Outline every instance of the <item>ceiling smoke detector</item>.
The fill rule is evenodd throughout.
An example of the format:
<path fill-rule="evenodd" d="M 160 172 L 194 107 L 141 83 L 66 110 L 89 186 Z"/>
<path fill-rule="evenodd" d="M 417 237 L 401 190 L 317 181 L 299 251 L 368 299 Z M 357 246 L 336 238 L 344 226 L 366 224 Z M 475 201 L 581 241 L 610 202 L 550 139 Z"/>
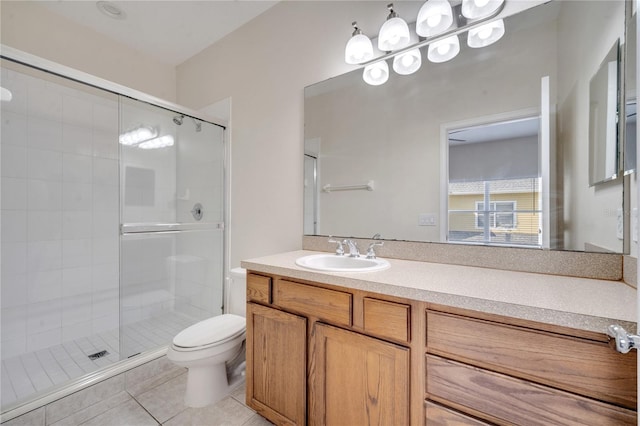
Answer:
<path fill-rule="evenodd" d="M 126 17 L 126 13 L 118 6 L 108 1 L 97 1 L 96 6 L 100 12 L 109 17 L 113 19 L 124 20 Z"/>

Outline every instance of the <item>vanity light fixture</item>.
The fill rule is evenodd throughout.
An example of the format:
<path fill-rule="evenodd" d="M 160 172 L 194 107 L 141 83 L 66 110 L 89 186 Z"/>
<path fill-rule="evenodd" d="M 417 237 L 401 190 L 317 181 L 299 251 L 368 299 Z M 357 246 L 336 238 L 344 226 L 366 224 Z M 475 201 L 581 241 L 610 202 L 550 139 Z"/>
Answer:
<path fill-rule="evenodd" d="M 12 93 L 9 89 L 2 87 L 0 87 L 0 101 L 6 102 L 10 102 L 11 101 L 13 97 Z"/>
<path fill-rule="evenodd" d="M 393 10 L 393 2 L 387 5 L 389 12 L 387 19 L 381 27 L 379 31 L 378 40 L 378 48 L 382 51 L 393 51 L 401 49 L 408 46 L 410 43 L 410 32 L 407 23 Z"/>
<path fill-rule="evenodd" d="M 482 48 L 494 43 L 500 39 L 505 33 L 504 21 L 500 19 L 470 30 L 469 29 L 467 41 L 468 46 L 472 48 Z"/>
<path fill-rule="evenodd" d="M 504 0 L 463 0 L 462 3 L 461 12 L 463 16 L 469 19 L 481 19 L 490 16 L 500 8 L 504 2 Z"/>
<path fill-rule="evenodd" d="M 173 136 L 169 135 L 165 135 L 160 137 L 156 138 L 140 143 L 137 147 L 143 149 L 155 149 L 173 146 L 174 144 L 174 140 Z"/>
<path fill-rule="evenodd" d="M 352 24 L 354 30 L 351 37 L 348 42 L 345 49 L 345 62 L 348 64 L 356 64 L 368 61 L 373 58 L 373 46 L 371 40 L 367 36 L 363 34 L 361 29 L 357 26 L 357 22 L 355 20 Z"/>
<path fill-rule="evenodd" d="M 460 49 L 459 39 L 457 35 L 452 36 L 435 42 L 428 46 L 428 52 L 427 56 L 429 60 L 434 63 L 441 63 L 453 59 L 459 53 Z"/>
<path fill-rule="evenodd" d="M 120 135 L 119 141 L 121 145 L 130 146 L 137 145 L 143 142 L 151 139 L 157 137 L 157 131 L 153 128 L 145 126 L 140 126 L 140 127 L 124 133 Z"/>
<path fill-rule="evenodd" d="M 453 13 L 452 8 L 447 0 L 427 0 L 418 12 L 416 23 L 416 33 L 420 36 L 427 37 L 437 35 L 447 30 L 453 23 Z"/>
<path fill-rule="evenodd" d="M 389 70 L 387 62 L 383 60 L 369 65 L 364 68 L 363 77 L 364 81 L 369 84 L 375 86 L 383 84 L 388 80 L 389 76 Z"/>
<path fill-rule="evenodd" d="M 419 69 L 421 65 L 421 56 L 420 49 L 416 48 L 409 51 L 405 53 L 400 54 L 394 57 L 393 64 L 393 68 L 396 73 L 402 75 L 407 75 L 411 74 Z"/>
<path fill-rule="evenodd" d="M 485 47 L 498 41 L 505 34 L 504 19 L 490 20 L 497 17 L 504 8 L 505 0 L 462 0 L 462 4 L 454 0 L 427 0 L 419 10 L 415 26 L 418 41 L 410 45 L 412 38 L 407 24 L 394 10 L 393 3 L 388 4 L 389 15 L 380 29 L 377 40 L 377 47 L 383 54 L 375 58 L 371 40 L 361 31 L 356 22 L 352 23 L 354 30 L 345 50 L 345 61 L 349 64 L 364 65 L 363 78 L 368 84 L 380 85 L 388 81 L 389 71 L 387 59 L 393 58 L 393 68 L 396 73 L 406 75 L 416 72 L 421 66 L 421 47 L 428 46 L 427 59 L 434 63 L 441 63 L 453 59 L 460 51 L 460 43 L 458 35 L 467 31 L 467 45 L 472 48 Z"/>

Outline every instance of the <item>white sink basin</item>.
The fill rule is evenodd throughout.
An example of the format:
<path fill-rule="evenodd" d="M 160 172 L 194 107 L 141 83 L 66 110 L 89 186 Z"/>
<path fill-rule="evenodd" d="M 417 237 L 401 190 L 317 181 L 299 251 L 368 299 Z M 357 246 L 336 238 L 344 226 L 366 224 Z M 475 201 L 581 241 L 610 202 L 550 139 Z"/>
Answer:
<path fill-rule="evenodd" d="M 370 272 L 383 270 L 390 267 L 389 262 L 383 259 L 368 259 L 364 257 L 349 257 L 348 255 L 340 256 L 333 254 L 317 254 L 297 258 L 296 265 L 309 269 L 330 272 Z"/>

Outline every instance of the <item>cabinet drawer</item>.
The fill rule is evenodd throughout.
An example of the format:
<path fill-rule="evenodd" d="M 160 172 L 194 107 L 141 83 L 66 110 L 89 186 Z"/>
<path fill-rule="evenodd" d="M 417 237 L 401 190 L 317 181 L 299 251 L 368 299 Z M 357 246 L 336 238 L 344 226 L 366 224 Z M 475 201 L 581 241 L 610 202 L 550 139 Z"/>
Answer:
<path fill-rule="evenodd" d="M 564 425 L 637 425 L 636 412 L 566 392 L 470 366 L 431 355 L 426 356 L 426 388 L 429 398 L 494 422 L 519 424 Z"/>
<path fill-rule="evenodd" d="M 252 301 L 270 304 L 271 300 L 270 296 L 271 294 L 271 287 L 272 279 L 269 277 L 249 273 L 247 276 L 247 300 Z"/>
<path fill-rule="evenodd" d="M 351 313 L 352 299 L 352 295 L 348 293 L 316 287 L 284 280 L 277 280 L 275 286 L 273 303 L 285 309 L 302 313 L 308 316 L 313 316 L 340 325 L 350 326 L 352 317 Z"/>
<path fill-rule="evenodd" d="M 489 424 L 441 406 L 430 401 L 425 401 L 425 422 L 426 426 L 449 426 L 453 425 L 458 426 L 491 426 Z"/>
<path fill-rule="evenodd" d="M 364 331 L 376 335 L 406 342 L 410 342 L 410 306 L 408 305 L 380 300 L 371 298 L 364 298 L 363 308 L 364 312 Z"/>
<path fill-rule="evenodd" d="M 427 352 L 562 389 L 631 408 L 636 407 L 636 353 L 619 354 L 604 343 L 557 334 L 436 312 L 427 311 Z"/>

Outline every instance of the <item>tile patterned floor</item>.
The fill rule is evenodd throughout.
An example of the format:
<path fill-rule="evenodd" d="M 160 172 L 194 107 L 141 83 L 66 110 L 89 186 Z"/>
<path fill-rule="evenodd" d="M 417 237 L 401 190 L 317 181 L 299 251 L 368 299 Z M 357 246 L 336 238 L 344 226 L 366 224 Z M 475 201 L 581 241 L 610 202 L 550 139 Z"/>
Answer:
<path fill-rule="evenodd" d="M 38 351 L 2 360 L 0 383 L 1 383 L 1 406 L 5 407 L 19 400 L 28 398 L 36 393 L 95 371 L 120 360 L 120 347 L 124 356 L 128 356 L 167 345 L 176 334 L 197 321 L 177 313 L 170 313 L 160 317 L 156 317 L 122 327 L 119 334 L 118 329 L 93 336 L 87 337 Z M 105 350 L 110 354 L 91 361 L 87 356 Z"/>
<path fill-rule="evenodd" d="M 136 396 L 124 391 L 104 400 L 99 401 L 88 407 L 58 420 L 61 410 L 45 410 L 44 407 L 3 424 L 3 426 L 97 426 L 159 426 L 271 426 L 272 424 L 245 405 L 245 387 L 243 382 L 232 393 L 217 403 L 201 408 L 188 408 L 183 403 L 184 388 L 186 381 L 186 372 L 181 370 L 181 374 Z"/>
<path fill-rule="evenodd" d="M 187 370 L 172 363 L 166 356 L 162 356 L 125 372 L 57 400 L 35 410 L 2 423 L 2 426 L 75 426 L 79 425 L 120 426 L 130 425 L 135 426 L 155 425 L 178 426 L 267 426 L 271 424 L 245 405 L 245 380 L 242 372 L 235 370 L 231 377 L 233 391 L 220 401 L 203 408 L 194 408 L 186 407 L 183 401 L 187 378 Z"/>

